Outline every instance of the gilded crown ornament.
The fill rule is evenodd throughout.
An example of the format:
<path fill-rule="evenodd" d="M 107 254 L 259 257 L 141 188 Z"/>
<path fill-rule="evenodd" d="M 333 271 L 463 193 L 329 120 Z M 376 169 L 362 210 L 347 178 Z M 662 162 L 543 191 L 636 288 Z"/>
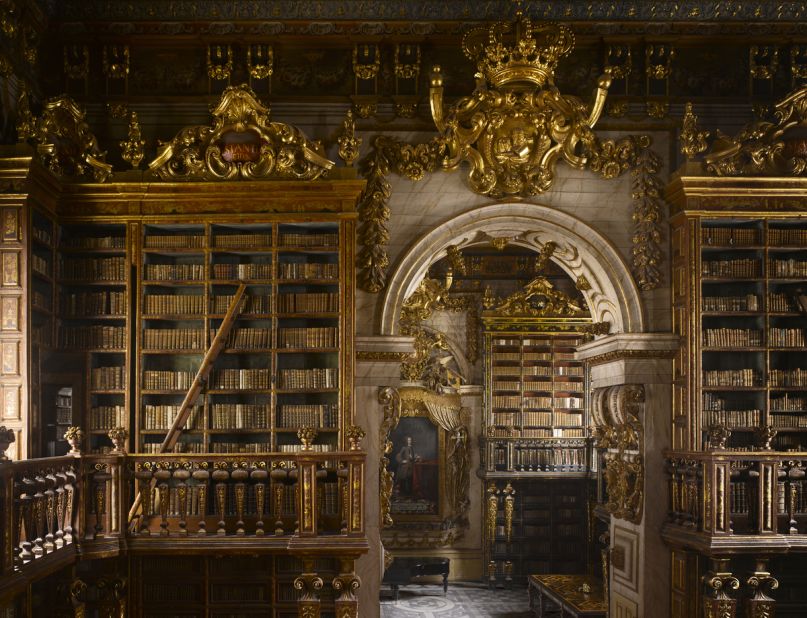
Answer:
<path fill-rule="evenodd" d="M 559 158 L 580 170 L 588 161 L 584 153 L 592 149 L 595 139 L 592 129 L 602 113 L 611 79 L 609 70 L 599 78 L 593 104 L 587 106 L 576 97 L 561 94 L 554 83 L 555 71 L 560 60 L 574 48 L 574 36 L 566 26 L 548 23 L 535 23 L 519 11 L 514 23 L 495 23 L 491 26 L 472 30 L 463 39 L 463 52 L 477 63 L 477 88 L 470 96 L 462 98 L 446 111 L 443 106 L 443 87 L 440 67 L 434 67 L 431 80 L 430 98 L 432 115 L 442 140 L 442 166 L 449 170 L 456 169 L 464 160 L 470 164 L 469 181 L 473 192 L 494 197 L 535 195 L 547 191 L 553 183 L 555 166 Z"/>

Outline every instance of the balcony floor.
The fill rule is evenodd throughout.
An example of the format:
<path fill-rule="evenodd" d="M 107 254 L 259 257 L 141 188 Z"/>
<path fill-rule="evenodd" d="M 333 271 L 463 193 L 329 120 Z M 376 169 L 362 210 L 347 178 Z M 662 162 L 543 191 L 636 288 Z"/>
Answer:
<path fill-rule="evenodd" d="M 400 589 L 397 603 L 390 598 L 388 590 L 382 589 L 381 614 L 382 618 L 528 618 L 532 615 L 529 610 L 529 601 L 526 587 L 515 585 L 513 590 L 490 590 L 481 584 L 449 582 L 447 595 L 443 596 L 442 585 L 407 585 Z"/>

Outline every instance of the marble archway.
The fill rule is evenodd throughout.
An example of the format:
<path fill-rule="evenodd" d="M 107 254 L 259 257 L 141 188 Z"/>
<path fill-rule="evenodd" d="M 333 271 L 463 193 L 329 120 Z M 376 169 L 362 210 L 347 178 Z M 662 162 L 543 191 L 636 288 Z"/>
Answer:
<path fill-rule="evenodd" d="M 420 238 L 403 256 L 390 278 L 384 297 L 381 319 L 381 335 L 399 335 L 398 320 L 404 300 L 412 293 L 423 278 L 432 263 L 446 255 L 446 248 L 452 245 L 460 248 L 497 237 L 510 238 L 509 243 L 537 250 L 548 241 L 553 241 L 559 246 L 551 258 L 575 280 L 582 276 L 592 285 L 584 294 L 595 322 L 608 321 L 611 325 L 611 333 L 637 333 L 643 331 L 644 319 L 640 294 L 627 265 L 613 244 L 583 221 L 565 212 L 540 204 L 516 203 L 504 203 L 477 208 L 454 217 Z"/>

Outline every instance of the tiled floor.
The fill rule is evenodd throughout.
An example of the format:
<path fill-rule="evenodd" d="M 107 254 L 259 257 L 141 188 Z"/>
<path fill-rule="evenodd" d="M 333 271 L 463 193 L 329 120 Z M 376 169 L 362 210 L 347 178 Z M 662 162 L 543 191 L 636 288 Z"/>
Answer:
<path fill-rule="evenodd" d="M 411 585 L 401 588 L 397 603 L 390 598 L 387 590 L 382 590 L 381 612 L 382 618 L 530 618 L 528 597 L 526 588 L 516 587 L 512 590 L 498 590 L 492 591 L 480 584 L 464 584 L 451 582 L 449 586 L 447 595 L 443 596 L 442 586 L 434 585 Z"/>

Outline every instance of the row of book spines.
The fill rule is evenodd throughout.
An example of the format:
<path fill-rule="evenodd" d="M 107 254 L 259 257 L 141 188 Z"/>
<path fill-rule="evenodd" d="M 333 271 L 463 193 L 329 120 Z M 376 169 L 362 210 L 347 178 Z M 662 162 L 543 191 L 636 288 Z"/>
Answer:
<path fill-rule="evenodd" d="M 771 425 L 775 428 L 807 429 L 807 416 L 803 415 L 788 415 L 790 414 L 780 415 L 776 414 L 771 416 Z"/>
<path fill-rule="evenodd" d="M 145 349 L 150 350 L 202 350 L 206 345 L 204 329 L 170 328 L 164 328 L 162 329 L 144 329 L 143 334 L 143 344 Z"/>
<path fill-rule="evenodd" d="M 273 277 L 273 268 L 271 264 L 259 263 L 248 263 L 244 264 L 213 264 L 211 268 L 212 279 L 270 279 Z"/>
<path fill-rule="evenodd" d="M 59 339 L 61 347 L 72 348 L 122 349 L 126 347 L 126 331 L 124 327 L 93 325 L 94 326 L 64 327 L 59 328 Z"/>
<path fill-rule="evenodd" d="M 222 369 L 213 373 L 211 377 L 210 384 L 211 388 L 220 389 L 232 390 L 249 389 L 269 389 L 271 384 L 271 371 L 268 369 Z"/>
<path fill-rule="evenodd" d="M 514 352 L 495 352 L 493 355 L 493 361 L 500 361 L 563 361 L 574 360 L 575 353 L 571 352 L 526 352 L 522 353 Z"/>
<path fill-rule="evenodd" d="M 38 273 L 47 277 L 51 277 L 51 267 L 49 261 L 34 253 L 31 253 L 31 267 L 34 272 Z"/>
<path fill-rule="evenodd" d="M 322 405 L 310 404 L 291 404 L 279 406 L 278 421 L 281 427 L 295 428 L 307 426 L 311 426 L 319 428 L 336 428 L 338 421 L 338 406 L 335 404 L 326 404 Z"/>
<path fill-rule="evenodd" d="M 769 345 L 776 347 L 805 347 L 805 339 L 804 330 L 799 328 L 769 328 Z"/>
<path fill-rule="evenodd" d="M 35 225 L 31 229 L 33 238 L 45 244 L 50 245 L 52 244 L 52 234 L 50 229 L 44 229 Z"/>
<path fill-rule="evenodd" d="M 91 369 L 91 388 L 98 390 L 120 390 L 125 388 L 126 379 L 125 374 L 125 367 L 121 366 L 112 366 L 110 367 L 100 367 Z"/>
<path fill-rule="evenodd" d="M 493 346 L 503 346 L 510 347 L 514 346 L 533 347 L 546 347 L 550 346 L 559 347 L 573 347 L 582 343 L 582 339 L 576 338 L 527 338 L 523 339 L 513 338 L 497 338 L 492 341 Z"/>
<path fill-rule="evenodd" d="M 538 365 L 536 366 L 504 366 L 498 365 L 492 367 L 492 376 L 500 375 L 509 376 L 513 375 L 534 376 L 561 376 L 581 377 L 585 374 L 582 366 L 565 365 L 545 366 Z"/>
<path fill-rule="evenodd" d="M 745 296 L 729 297 L 704 297 L 702 300 L 702 310 L 707 312 L 711 311 L 730 312 L 738 311 L 736 312 L 747 311 L 751 312 L 760 311 L 759 296 L 754 294 L 750 294 Z M 767 297 L 768 312 L 790 312 L 799 310 L 794 301 L 791 295 L 780 293 L 770 293 Z"/>
<path fill-rule="evenodd" d="M 711 347 L 748 346 L 758 347 L 762 345 L 762 332 L 754 329 L 719 328 L 715 329 L 707 329 L 703 331 L 703 345 Z"/>
<path fill-rule="evenodd" d="M 707 245 L 743 247 L 744 246 L 757 246 L 762 244 L 763 233 L 761 229 L 737 228 L 715 228 L 709 227 L 701 229 L 701 242 Z M 769 244 L 788 246 L 807 246 L 807 230 L 801 229 L 779 228 L 769 228 L 767 236 Z"/>
<path fill-rule="evenodd" d="M 313 234 L 291 233 L 279 233 L 279 246 L 283 248 L 320 248 L 338 247 L 338 235 L 334 233 L 317 233 Z M 222 248 L 250 248 L 272 246 L 272 233 L 257 233 L 255 234 L 213 234 L 212 239 L 212 246 Z M 163 235 L 148 235 L 144 237 L 143 246 L 147 248 L 202 248 L 207 247 L 206 236 L 199 234 L 177 235 Z"/>
<path fill-rule="evenodd" d="M 760 410 L 715 410 L 706 412 L 706 418 L 707 424 L 719 424 L 730 428 L 747 427 L 756 427 L 760 425 L 761 421 L 761 414 Z"/>
<path fill-rule="evenodd" d="M 124 406 L 98 406 L 90 409 L 90 414 L 89 418 L 90 424 L 90 429 L 111 429 L 117 427 L 126 425 L 126 411 Z"/>
<path fill-rule="evenodd" d="M 169 429 L 173 424 L 180 410 L 180 406 L 166 405 L 153 405 L 149 404 L 144 406 L 143 425 L 143 429 L 147 430 L 158 429 Z M 202 429 L 204 425 L 203 406 L 193 406 L 190 411 L 184 427 L 188 429 Z"/>
<path fill-rule="evenodd" d="M 791 395 L 786 393 L 783 396 L 775 398 L 771 398 L 770 403 L 771 411 L 779 411 L 783 412 L 792 411 L 800 411 L 807 410 L 807 397 L 796 395 Z"/>
<path fill-rule="evenodd" d="M 306 328 L 282 328 L 279 330 L 278 341 L 280 347 L 295 348 L 301 348 L 336 347 L 338 344 L 338 328 L 334 327 L 308 327 Z"/>
<path fill-rule="evenodd" d="M 338 264 L 326 263 L 297 263 L 283 262 L 279 264 L 279 277 L 282 279 L 332 279 L 334 280 L 338 278 Z"/>
<path fill-rule="evenodd" d="M 127 266 L 125 256 L 118 257 L 96 258 L 73 258 L 60 261 L 60 275 L 64 280 L 120 281 L 125 281 L 127 277 Z"/>
<path fill-rule="evenodd" d="M 195 295 L 145 295 L 145 313 L 150 314 L 184 314 L 205 315 L 206 297 L 200 293 Z M 327 293 L 323 294 L 297 295 L 286 294 L 278 296 L 278 311 L 282 313 L 309 312 L 336 312 L 338 308 L 338 299 L 336 294 Z M 271 313 L 271 296 L 248 296 L 241 313 Z M 235 296 L 214 296 L 211 300 L 211 313 L 226 313 Z M 107 305 L 99 304 L 99 309 L 91 309 L 91 313 L 108 313 Z M 125 294 L 121 299 L 122 312 L 125 312 Z M 293 298 L 302 296 L 316 298 Z M 79 312 L 75 310 L 70 313 Z"/>
<path fill-rule="evenodd" d="M 121 236 L 87 237 L 76 237 L 62 238 L 60 243 L 62 248 L 73 249 L 126 249 L 125 237 Z"/>
<path fill-rule="evenodd" d="M 702 297 L 702 310 L 707 312 L 712 311 L 731 312 L 730 311 L 759 311 L 759 296 L 752 294 L 742 296 L 708 297 Z"/>
<path fill-rule="evenodd" d="M 64 313 L 69 316 L 84 317 L 91 317 L 101 315 L 126 315 L 128 311 L 126 293 L 124 292 L 105 291 L 99 292 L 72 293 L 64 295 L 62 307 Z"/>
<path fill-rule="evenodd" d="M 807 276 L 807 261 L 790 258 L 786 260 L 770 260 L 769 267 L 769 276 L 776 277 L 803 277 Z"/>
<path fill-rule="evenodd" d="M 302 389 L 335 388 L 338 386 L 338 370 L 335 368 L 312 368 L 310 369 L 282 369 L 279 371 L 280 379 L 280 388 L 289 389 Z"/>
<path fill-rule="evenodd" d="M 807 369 L 798 368 L 789 370 L 779 369 L 773 369 L 769 371 L 769 384 L 772 386 L 807 386 Z"/>
<path fill-rule="evenodd" d="M 513 464 L 520 467 L 534 466 L 571 465 L 582 465 L 585 460 L 585 454 L 583 449 L 568 448 L 558 449 L 537 448 L 526 446 L 514 451 Z M 496 449 L 495 454 L 495 463 L 499 465 L 506 465 L 506 458 L 507 454 L 504 449 Z"/>
<path fill-rule="evenodd" d="M 754 369 L 728 369 L 726 370 L 711 370 L 703 371 L 702 381 L 704 386 L 730 386 L 751 387 L 761 383 L 761 376 L 760 372 Z"/>
<path fill-rule="evenodd" d="M 702 266 L 701 275 L 709 277 L 759 277 L 761 274 L 761 260 L 750 258 L 744 258 L 741 259 L 703 261 Z"/>

